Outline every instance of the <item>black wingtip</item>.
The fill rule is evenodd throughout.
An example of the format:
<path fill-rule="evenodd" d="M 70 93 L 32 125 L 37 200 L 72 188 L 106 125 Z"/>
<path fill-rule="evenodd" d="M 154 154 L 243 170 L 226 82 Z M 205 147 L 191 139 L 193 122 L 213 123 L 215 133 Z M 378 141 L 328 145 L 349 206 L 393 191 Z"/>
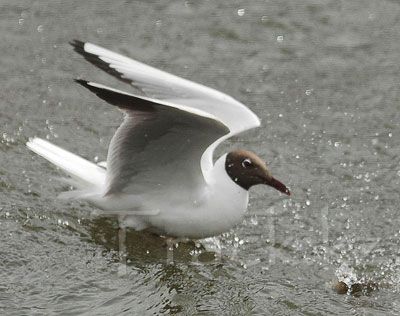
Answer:
<path fill-rule="evenodd" d="M 69 42 L 72 47 L 73 47 L 74 51 L 83 56 L 87 61 L 101 69 L 111 75 L 123 82 L 130 84 L 133 82 L 129 79 L 123 78 L 121 73 L 120 73 L 116 70 L 110 67 L 108 63 L 103 61 L 100 57 L 94 54 L 87 52 L 84 47 L 86 43 L 82 41 L 75 39 Z"/>
<path fill-rule="evenodd" d="M 73 39 L 75 40 L 70 41 L 69 44 L 73 47 L 76 52 L 80 53 L 84 52 L 84 48 L 85 42 L 83 42 L 79 40 Z"/>
<path fill-rule="evenodd" d="M 89 86 L 89 82 L 87 80 L 79 79 L 74 79 L 75 82 L 85 87 L 88 87 Z"/>
<path fill-rule="evenodd" d="M 81 79 L 74 79 L 74 81 L 90 91 L 94 93 L 99 96 L 99 97 L 105 99 L 101 96 L 108 90 L 97 87 L 92 85 L 89 81 Z M 104 93 L 103 91 L 104 89 Z"/>
<path fill-rule="evenodd" d="M 110 88 L 104 87 L 99 86 L 98 84 L 81 79 L 74 79 L 74 81 L 90 91 L 96 94 L 100 98 L 104 100 L 108 103 L 116 106 L 122 109 L 132 110 L 137 111 L 146 112 L 150 112 L 154 111 L 154 103 L 136 96 L 126 94 L 111 90 Z"/>

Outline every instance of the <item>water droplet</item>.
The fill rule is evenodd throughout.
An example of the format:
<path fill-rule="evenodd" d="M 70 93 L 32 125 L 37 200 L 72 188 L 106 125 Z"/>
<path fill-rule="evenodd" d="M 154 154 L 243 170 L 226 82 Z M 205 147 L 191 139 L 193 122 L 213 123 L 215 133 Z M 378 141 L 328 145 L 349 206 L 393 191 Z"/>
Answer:
<path fill-rule="evenodd" d="M 392 137 L 392 133 L 390 133 L 392 132 L 388 133 L 388 137 Z"/>
<path fill-rule="evenodd" d="M 256 217 L 252 217 L 250 220 L 250 223 L 255 226 L 258 225 L 258 221 Z"/>
<path fill-rule="evenodd" d="M 340 146 L 340 142 L 334 142 L 334 147 L 339 147 Z"/>
<path fill-rule="evenodd" d="M 245 13 L 245 9 L 241 8 L 243 9 L 238 9 L 238 10 L 237 12 L 238 16 L 243 16 Z"/>
<path fill-rule="evenodd" d="M 283 38 L 284 40 L 283 35 L 279 35 L 279 37 L 278 35 L 276 39 L 279 43 L 283 42 Z"/>
<path fill-rule="evenodd" d="M 343 201 L 347 201 L 348 199 L 348 197 L 343 197 Z"/>
<path fill-rule="evenodd" d="M 9 217 L 10 215 L 10 213 L 8 211 L 5 213 L 6 217 Z"/>
<path fill-rule="evenodd" d="M 44 27 L 42 26 L 44 25 L 40 25 L 37 27 L 37 31 L 39 32 L 43 32 Z"/>
<path fill-rule="evenodd" d="M 283 114 L 281 113 L 278 115 L 281 119 L 283 116 Z"/>
<path fill-rule="evenodd" d="M 311 204 L 310 200 L 306 200 L 305 204 L 308 206 L 312 205 Z"/>
<path fill-rule="evenodd" d="M 312 92 L 311 89 L 307 89 L 305 92 L 305 93 L 307 96 L 311 95 Z"/>

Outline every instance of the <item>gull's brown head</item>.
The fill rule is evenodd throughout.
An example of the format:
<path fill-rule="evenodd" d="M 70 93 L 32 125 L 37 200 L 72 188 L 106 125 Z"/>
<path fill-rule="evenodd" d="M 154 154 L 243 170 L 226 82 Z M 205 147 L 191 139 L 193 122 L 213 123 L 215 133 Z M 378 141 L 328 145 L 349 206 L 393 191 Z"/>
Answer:
<path fill-rule="evenodd" d="M 285 194 L 290 195 L 289 189 L 282 183 L 274 178 L 268 170 L 265 162 L 253 152 L 242 150 L 234 150 L 236 151 L 229 152 L 226 157 L 225 166 L 226 171 L 230 178 L 238 185 L 246 190 L 255 185 L 261 184 L 265 184 L 270 186 Z"/>

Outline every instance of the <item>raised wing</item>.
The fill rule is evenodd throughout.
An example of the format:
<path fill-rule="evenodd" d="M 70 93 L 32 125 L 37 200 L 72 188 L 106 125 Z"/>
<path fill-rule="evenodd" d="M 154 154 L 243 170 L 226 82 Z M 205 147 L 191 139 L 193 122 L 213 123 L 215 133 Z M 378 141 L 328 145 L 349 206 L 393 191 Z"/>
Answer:
<path fill-rule="evenodd" d="M 130 83 L 150 97 L 159 100 L 163 100 L 190 108 L 200 110 L 209 114 L 217 118 L 230 129 L 230 135 L 236 134 L 245 130 L 259 126 L 260 122 L 257 116 L 245 106 L 231 97 L 223 93 L 216 90 L 173 75 L 142 63 L 111 51 L 96 45 L 75 40 L 71 43 L 76 51 L 82 55 L 85 59 L 119 79 L 125 82 Z"/>
<path fill-rule="evenodd" d="M 156 195 L 158 187 L 162 190 L 174 183 L 174 188 L 190 189 L 194 190 L 205 183 L 200 164 L 200 159 L 206 149 L 218 139 L 229 133 L 228 127 L 211 115 L 200 110 L 158 101 L 149 98 L 136 96 L 98 84 L 81 80 L 76 81 L 107 102 L 120 108 L 125 112 L 125 119 L 111 140 L 107 157 L 106 194 L 132 193 L 139 194 L 143 191 L 147 193 L 149 189 L 154 190 Z"/>

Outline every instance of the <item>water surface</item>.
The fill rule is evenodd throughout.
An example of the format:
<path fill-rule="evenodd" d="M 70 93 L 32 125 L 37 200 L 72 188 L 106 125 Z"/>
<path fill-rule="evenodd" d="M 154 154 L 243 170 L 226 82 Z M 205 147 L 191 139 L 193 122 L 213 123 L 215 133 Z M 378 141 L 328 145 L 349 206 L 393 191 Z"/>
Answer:
<path fill-rule="evenodd" d="M 399 285 L 400 273 L 400 219 L 399 215 L 400 155 L 400 4 L 395 1 L 356 0 L 352 1 L 305 0 L 235 1 L 19 1 L 3 0 L 0 6 L 1 53 L 0 122 L 0 313 L 5 315 L 84 314 L 88 315 L 177 314 L 218 315 L 222 314 L 301 315 L 396 315 L 400 313 Z M 74 38 L 91 41 L 171 72 L 222 90 L 248 105 L 262 119 L 263 127 L 232 139 L 217 151 L 219 155 L 230 148 L 246 148 L 255 151 L 267 160 L 274 175 L 290 186 L 294 195 L 289 199 L 268 188 L 252 188 L 249 210 L 243 223 L 231 231 L 203 244 L 218 249 L 217 259 L 199 245 L 181 244 L 174 252 L 174 264 L 167 264 L 167 248 L 162 240 L 129 231 L 127 235 L 127 269 L 121 272 L 117 224 L 115 220 L 90 216 L 92 207 L 84 203 L 59 201 L 55 196 L 67 188 L 55 180 L 60 173 L 48 163 L 27 150 L 24 143 L 34 135 L 48 139 L 93 161 L 105 159 L 108 142 L 121 120 L 121 113 L 75 84 L 72 78 L 81 77 L 130 91 L 130 87 L 99 71 L 76 54 L 67 43 Z M 349 295 L 338 295 L 331 287 L 338 279 L 350 283 L 372 283 L 380 289 Z"/>

